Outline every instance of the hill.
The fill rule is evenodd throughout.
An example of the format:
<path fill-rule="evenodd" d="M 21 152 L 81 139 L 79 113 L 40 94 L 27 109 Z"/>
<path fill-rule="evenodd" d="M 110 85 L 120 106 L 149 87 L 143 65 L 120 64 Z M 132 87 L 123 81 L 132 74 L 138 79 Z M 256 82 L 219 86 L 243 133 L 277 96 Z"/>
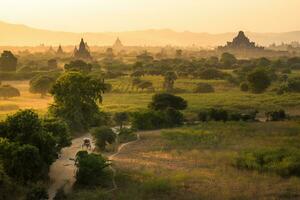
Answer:
<path fill-rule="evenodd" d="M 238 33 L 223 33 L 219 34 L 201 33 L 196 33 L 187 31 L 183 32 L 177 32 L 169 29 L 132 31 L 122 32 L 84 33 L 75 33 L 59 31 L 52 31 L 33 28 L 24 25 L 4 23 L 0 21 L 0 30 L 1 34 L 0 39 L 0 45 L 5 46 L 9 45 L 14 46 L 33 46 L 41 44 L 50 45 L 56 45 L 60 44 L 65 45 L 72 45 L 77 44 L 81 37 L 84 37 L 89 44 L 94 45 L 111 45 L 117 37 L 120 37 L 123 43 L 130 46 L 141 45 L 149 45 L 153 46 L 168 45 L 188 46 L 193 44 L 205 47 L 222 45 L 231 40 Z M 300 31 L 293 31 L 295 32 L 273 33 L 262 33 L 246 32 L 250 39 L 261 45 L 268 45 L 275 42 L 279 43 L 283 42 L 300 41 Z"/>

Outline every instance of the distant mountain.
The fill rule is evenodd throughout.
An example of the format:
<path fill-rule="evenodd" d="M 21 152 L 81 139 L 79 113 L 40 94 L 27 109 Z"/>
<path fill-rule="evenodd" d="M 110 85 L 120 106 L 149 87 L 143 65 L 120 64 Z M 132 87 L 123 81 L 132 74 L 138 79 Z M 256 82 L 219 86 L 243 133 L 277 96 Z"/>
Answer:
<path fill-rule="evenodd" d="M 50 45 L 56 45 L 60 44 L 65 45 L 77 45 L 82 37 L 91 45 L 112 45 L 118 36 L 124 45 L 132 46 L 137 45 L 148 45 L 153 46 L 168 45 L 189 46 L 194 44 L 202 47 L 224 45 L 227 41 L 231 41 L 234 36 L 236 36 L 239 30 L 235 33 L 212 34 L 208 33 L 197 33 L 185 31 L 186 32 L 177 32 L 169 29 L 155 30 L 132 31 L 124 32 L 83 33 L 76 33 L 57 31 L 52 31 L 33 28 L 23 25 L 19 25 L 0 22 L 0 45 L 3 46 L 7 45 L 14 46 L 33 46 L 41 44 Z M 295 41 L 300 41 L 300 31 L 293 31 L 295 32 L 273 33 L 262 33 L 246 32 L 246 35 L 253 41 L 254 41 L 260 45 L 268 45 L 274 43 L 288 42 Z"/>

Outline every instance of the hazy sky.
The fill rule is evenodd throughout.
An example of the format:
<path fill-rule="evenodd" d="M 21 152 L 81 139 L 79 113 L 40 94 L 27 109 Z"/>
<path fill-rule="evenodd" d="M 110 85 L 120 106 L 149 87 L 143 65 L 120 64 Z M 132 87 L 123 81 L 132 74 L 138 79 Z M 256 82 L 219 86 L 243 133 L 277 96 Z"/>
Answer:
<path fill-rule="evenodd" d="M 58 30 L 82 32 L 119 31 L 168 28 L 180 31 L 184 31 L 211 32 L 211 33 L 236 31 L 241 29 L 250 31 L 263 32 L 282 32 L 287 31 L 300 30 L 300 0 L 0 0 L 1 5 L 0 10 L 0 20 L 13 23 L 20 23 L 39 28 Z"/>

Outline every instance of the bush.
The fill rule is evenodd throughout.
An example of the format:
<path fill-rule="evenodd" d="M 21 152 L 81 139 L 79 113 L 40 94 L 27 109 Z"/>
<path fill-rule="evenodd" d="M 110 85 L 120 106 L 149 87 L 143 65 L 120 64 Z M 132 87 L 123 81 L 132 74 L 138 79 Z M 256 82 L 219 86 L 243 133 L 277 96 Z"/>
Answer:
<path fill-rule="evenodd" d="M 161 94 L 156 94 L 152 97 L 152 101 L 149 105 L 148 107 L 153 110 L 165 110 L 169 108 L 173 108 L 177 110 L 183 110 L 187 108 L 187 101 L 182 98 L 181 97 L 166 93 L 159 93 Z"/>
<path fill-rule="evenodd" d="M 244 82 L 240 84 L 240 90 L 244 92 L 248 92 L 249 91 L 249 87 L 248 83 Z"/>
<path fill-rule="evenodd" d="M 230 121 L 255 121 L 256 117 L 257 111 L 250 111 L 252 110 L 245 112 L 232 111 L 221 109 L 215 109 L 214 108 L 207 110 L 203 110 L 199 112 L 198 113 L 198 117 L 199 121 L 203 122 L 212 121 L 210 120 L 217 121 L 225 121 L 223 122 Z"/>
<path fill-rule="evenodd" d="M 211 84 L 205 83 L 198 83 L 195 89 L 194 90 L 195 93 L 213 93 L 215 91 L 213 87 L 214 86 L 209 85 Z"/>
<path fill-rule="evenodd" d="M 217 79 L 225 79 L 227 76 L 228 75 L 220 70 L 213 68 L 206 68 L 202 70 L 198 73 L 199 78 L 208 80 Z"/>
<path fill-rule="evenodd" d="M 295 149 L 269 149 L 265 150 L 259 150 L 242 152 L 236 159 L 235 166 L 240 169 L 255 170 L 262 172 L 270 172 L 278 174 L 285 177 L 294 176 L 300 176 L 300 155 L 299 150 Z"/>
<path fill-rule="evenodd" d="M 100 127 L 94 128 L 91 130 L 91 133 L 96 140 L 96 145 L 101 151 L 105 150 L 106 145 L 114 143 L 116 139 L 116 135 L 111 128 L 104 126 Z"/>
<path fill-rule="evenodd" d="M 279 111 L 274 111 L 266 112 L 265 114 L 267 118 L 268 121 L 281 121 L 286 119 L 287 117 L 287 116 L 284 110 L 277 110 Z"/>
<path fill-rule="evenodd" d="M 252 72 L 248 74 L 247 79 L 247 80 L 249 83 L 250 88 L 253 93 L 261 93 L 263 92 L 270 86 L 271 82 L 270 78 L 266 70 L 262 69 L 257 69 Z"/>
<path fill-rule="evenodd" d="M 297 78 L 293 78 L 288 80 L 287 85 L 287 87 L 288 91 L 293 92 L 300 92 L 300 79 L 298 76 Z"/>
<path fill-rule="evenodd" d="M 213 109 L 215 108 L 209 110 L 209 116 L 211 120 L 217 121 L 221 121 L 226 122 L 228 119 L 228 112 L 226 110 L 222 109 Z"/>
<path fill-rule="evenodd" d="M 50 197 L 48 197 L 48 193 L 45 187 L 38 185 L 34 185 L 36 186 L 32 186 L 30 190 L 27 194 L 26 196 L 26 200 L 46 200 Z"/>
<path fill-rule="evenodd" d="M 108 172 L 107 169 L 110 164 L 109 164 L 107 159 L 106 159 L 101 155 L 92 153 L 88 154 L 89 153 L 85 151 L 81 151 L 77 153 L 76 158 L 75 164 L 77 168 L 76 175 L 76 184 L 83 186 L 102 186 L 106 185 L 107 182 L 109 177 L 110 177 Z"/>
<path fill-rule="evenodd" d="M 124 143 L 136 140 L 137 139 L 137 135 L 135 134 L 134 133 L 132 129 L 124 128 L 122 129 L 121 129 L 120 133 L 119 131 L 118 138 L 120 143 Z"/>

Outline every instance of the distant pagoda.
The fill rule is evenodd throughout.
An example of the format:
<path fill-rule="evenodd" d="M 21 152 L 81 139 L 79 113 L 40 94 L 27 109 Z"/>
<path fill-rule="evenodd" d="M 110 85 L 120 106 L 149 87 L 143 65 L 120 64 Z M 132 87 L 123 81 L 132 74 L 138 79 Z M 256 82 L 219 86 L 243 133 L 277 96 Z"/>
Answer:
<path fill-rule="evenodd" d="M 119 52 L 123 50 L 124 50 L 124 46 L 119 38 L 120 37 L 118 37 L 112 47 L 112 48 L 115 52 Z"/>
<path fill-rule="evenodd" d="M 92 58 L 90 54 L 89 48 L 87 44 L 87 43 L 84 42 L 83 38 L 82 38 L 80 43 L 79 45 L 79 49 L 76 48 L 78 47 L 75 47 L 74 52 L 74 57 L 78 59 L 90 59 Z"/>
<path fill-rule="evenodd" d="M 234 38 L 232 42 L 227 42 L 227 45 L 219 47 L 219 50 L 262 50 L 265 48 L 257 46 L 255 43 L 250 41 L 248 37 L 247 37 L 243 31 L 240 31 L 236 37 Z"/>
<path fill-rule="evenodd" d="M 63 55 L 64 53 L 63 49 L 62 48 L 60 44 L 56 52 L 57 55 Z"/>

